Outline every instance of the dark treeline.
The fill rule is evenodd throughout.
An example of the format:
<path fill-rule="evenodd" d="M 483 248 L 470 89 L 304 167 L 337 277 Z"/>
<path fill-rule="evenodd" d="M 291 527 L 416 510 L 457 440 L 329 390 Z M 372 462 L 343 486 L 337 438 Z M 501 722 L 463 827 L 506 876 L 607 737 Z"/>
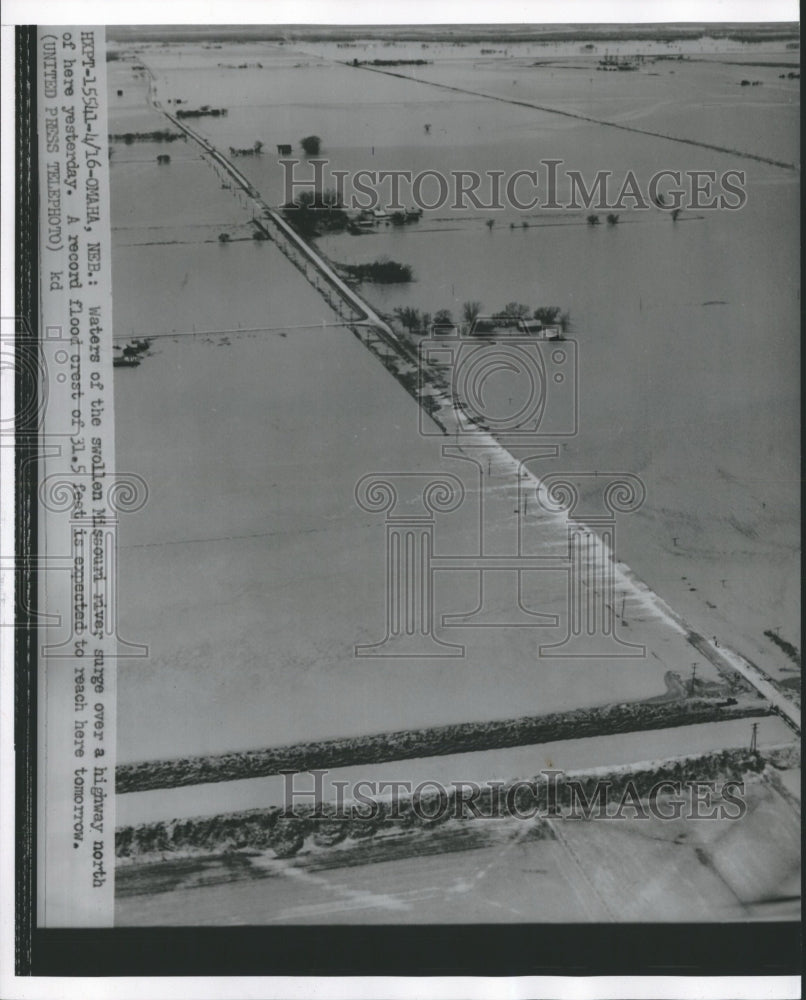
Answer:
<path fill-rule="evenodd" d="M 413 272 L 410 266 L 388 259 L 380 259 L 371 263 L 348 265 L 340 265 L 342 269 L 351 277 L 363 282 L 372 282 L 381 284 L 404 283 L 413 281 Z"/>
<path fill-rule="evenodd" d="M 650 23 L 619 26 L 611 24 L 556 28 L 531 24 L 427 25 L 383 26 L 372 25 L 328 26 L 324 25 L 186 26 L 143 25 L 133 26 L 114 25 L 107 28 L 107 38 L 120 42 L 151 41 L 165 44 L 206 41 L 235 43 L 263 40 L 284 44 L 300 40 L 308 41 L 381 40 L 385 42 L 444 42 L 466 43 L 610 41 L 629 40 L 654 40 L 669 42 L 712 37 L 749 42 L 791 40 L 799 38 L 798 22 L 755 24 L 702 22 L 698 23 Z"/>
<path fill-rule="evenodd" d="M 108 137 L 110 141 L 120 141 L 130 144 L 134 142 L 172 142 L 178 139 L 185 139 L 184 135 L 180 133 L 172 132 L 166 129 L 145 132 L 110 133 Z"/>
<path fill-rule="evenodd" d="M 353 66 L 361 66 L 365 65 L 374 66 L 405 66 L 410 65 L 417 66 L 430 65 L 432 61 L 423 59 L 384 59 L 362 60 L 355 58 L 352 63 Z"/>
<path fill-rule="evenodd" d="M 226 116 L 229 111 L 225 108 L 213 108 L 205 106 L 198 109 L 180 109 L 175 112 L 177 119 L 194 118 L 199 118 L 208 116 L 213 117 Z"/>
<path fill-rule="evenodd" d="M 394 805 L 374 798 L 364 811 L 343 817 L 335 817 L 332 805 L 325 803 L 316 811 L 306 802 L 295 804 L 295 817 L 286 817 L 278 806 L 221 815 L 120 827 L 116 831 L 116 856 L 136 860 L 145 855 L 164 854 L 206 855 L 237 850 L 273 850 L 277 858 L 291 857 L 299 851 L 309 836 L 320 847 L 333 847 L 349 837 L 357 839 L 371 838 L 382 832 L 411 830 L 418 827 L 428 830 L 450 818 L 473 822 L 474 810 L 465 806 L 461 790 L 447 788 L 445 802 L 439 801 L 438 795 L 422 793 L 416 809 L 410 798 L 402 798 Z M 548 782 L 542 776 L 530 787 L 521 780 L 505 783 L 497 794 L 498 802 L 509 798 L 520 815 L 537 814 L 532 821 L 539 836 L 545 818 L 557 804 L 567 809 L 569 785 L 577 790 L 577 809 L 581 801 L 580 790 L 588 803 L 593 803 L 598 788 L 607 783 L 611 803 L 623 795 L 630 795 L 628 808 L 636 808 L 635 800 L 646 800 L 660 782 L 687 782 L 695 775 L 698 781 L 748 780 L 771 766 L 792 766 L 792 762 L 774 750 L 764 754 L 744 749 L 733 749 L 611 770 L 557 775 L 550 802 Z M 495 816 L 492 787 L 482 787 L 472 803 L 482 816 Z M 136 877 L 123 894 L 136 894 L 138 887 Z M 542 835 L 552 837 L 551 829 L 543 829 Z M 426 818 L 440 814 L 436 821 Z M 173 888 L 169 877 L 167 888 Z"/>
<path fill-rule="evenodd" d="M 281 747 L 170 760 L 157 760 L 121 765 L 116 770 L 116 789 L 120 793 L 276 775 L 284 770 L 303 771 L 313 768 L 332 768 L 453 754 L 687 725 L 770 714 L 769 704 L 759 700 L 729 706 L 712 699 L 691 698 L 684 701 L 657 704 L 637 703 L 612 705 L 488 722 L 474 722 L 312 742 Z"/>

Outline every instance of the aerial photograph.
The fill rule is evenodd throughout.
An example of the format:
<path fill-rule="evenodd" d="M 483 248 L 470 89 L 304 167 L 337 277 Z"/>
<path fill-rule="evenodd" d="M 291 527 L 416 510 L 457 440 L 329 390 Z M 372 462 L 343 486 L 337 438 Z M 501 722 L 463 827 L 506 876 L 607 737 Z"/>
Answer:
<path fill-rule="evenodd" d="M 113 262 L 116 469 L 143 477 L 149 501 L 119 524 L 119 636 L 128 651 L 117 664 L 115 925 L 530 924 L 799 921 L 800 913 L 800 74 L 798 24 L 108 26 L 106 50 Z"/>

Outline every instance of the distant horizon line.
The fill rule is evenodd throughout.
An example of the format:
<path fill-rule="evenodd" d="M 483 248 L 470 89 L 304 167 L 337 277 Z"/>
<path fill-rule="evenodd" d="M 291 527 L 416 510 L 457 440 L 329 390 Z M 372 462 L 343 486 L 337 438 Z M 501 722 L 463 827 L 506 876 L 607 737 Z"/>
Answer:
<path fill-rule="evenodd" d="M 541 24 L 529 23 L 364 24 L 324 24 L 159 25 L 107 25 L 107 40 L 112 43 L 197 41 L 307 41 L 311 42 L 377 40 L 428 43 L 461 43 L 496 42 L 502 44 L 551 42 L 560 43 L 579 43 L 623 41 L 650 41 L 665 42 L 694 41 L 702 37 L 721 38 L 729 34 L 750 36 L 734 40 L 748 43 L 800 41 L 799 21 L 703 21 L 699 22 L 648 22 Z"/>
<path fill-rule="evenodd" d="M 595 28 L 607 29 L 630 28 L 642 29 L 686 27 L 764 27 L 779 28 L 784 26 L 798 29 L 800 22 L 791 20 L 708 20 L 704 21 L 674 21 L 574 22 L 455 22 L 433 23 L 427 22 L 383 23 L 375 22 L 348 24 L 336 22 L 257 23 L 205 24 L 182 23 L 172 24 L 155 24 L 107 25 L 107 30 L 113 32 L 146 31 L 174 31 L 178 30 L 195 31 L 268 30 L 314 30 L 323 29 L 344 31 L 393 29 L 398 30 L 414 29 L 428 31 L 447 29 L 479 30 L 488 28 L 498 30 L 524 28 L 554 31 L 563 29 L 580 30 Z"/>

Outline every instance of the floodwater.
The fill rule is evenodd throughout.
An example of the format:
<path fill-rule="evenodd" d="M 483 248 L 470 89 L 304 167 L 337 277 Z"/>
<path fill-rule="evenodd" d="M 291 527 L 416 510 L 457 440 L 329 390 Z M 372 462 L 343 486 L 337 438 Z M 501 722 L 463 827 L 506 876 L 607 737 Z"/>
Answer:
<path fill-rule="evenodd" d="M 563 441 L 559 459 L 532 463 L 531 471 L 625 471 L 642 477 L 648 497 L 640 511 L 619 520 L 617 554 L 699 630 L 755 661 L 779 679 L 791 676 L 792 663 L 763 633 L 768 629 L 799 646 L 797 523 L 798 173 L 735 155 L 431 86 L 426 80 L 529 101 L 788 162 L 797 155 L 797 82 L 779 80 L 779 66 L 732 66 L 714 60 L 648 63 L 639 73 L 598 73 L 576 52 L 552 51 L 575 65 L 535 67 L 534 45 L 498 61 L 477 51 L 428 50 L 433 66 L 399 68 L 420 82 L 334 65 L 330 48 L 267 45 L 142 47 L 141 57 L 156 72 L 158 97 L 228 108 L 227 117 L 192 123 L 222 149 L 264 141 L 268 150 L 316 132 L 334 169 L 525 169 L 550 156 L 586 173 L 600 167 L 646 179 L 657 169 L 746 169 L 748 200 L 742 211 L 684 212 L 676 223 L 659 211 L 623 211 L 616 227 L 585 225 L 585 212 L 539 213 L 501 212 L 488 229 L 488 213 L 435 211 L 414 225 L 319 240 L 320 249 L 337 263 L 369 261 L 385 254 L 414 266 L 416 281 L 407 286 L 363 286 L 360 291 L 386 314 L 405 304 L 430 312 L 475 298 L 491 311 L 512 300 L 569 309 L 578 346 L 579 434 Z M 151 657 L 121 669 L 121 760 L 282 743 L 299 739 L 479 717 L 484 698 L 491 717 L 659 695 L 665 668 L 688 671 L 692 651 L 667 640 L 653 662 L 615 661 L 595 674 L 578 661 L 535 663 L 537 640 L 511 630 L 506 654 L 488 629 L 474 656 L 461 664 L 355 660 L 350 645 L 378 640 L 383 634 L 383 520 L 354 514 L 353 485 L 365 472 L 440 468 L 438 442 L 417 439 L 415 404 L 347 332 L 334 329 L 330 309 L 273 246 L 252 241 L 248 213 L 189 143 L 116 145 L 112 164 L 117 335 L 167 334 L 137 371 L 119 371 L 116 383 L 119 464 L 146 476 L 152 488 L 149 506 L 121 530 L 122 635 L 150 643 Z M 145 105 L 146 81 L 119 62 L 110 64 L 113 132 L 169 124 Z M 236 161 L 269 202 L 283 200 L 283 176 L 274 154 Z M 796 62 L 798 54 L 754 45 L 755 61 Z M 553 587 L 541 605 L 550 612 L 562 597 Z M 763 86 L 741 89 L 739 80 L 750 72 Z M 170 152 L 171 165 L 155 167 L 156 152 Z"/>
<path fill-rule="evenodd" d="M 648 62 L 636 73 L 601 73 L 594 66 L 603 53 L 626 54 L 630 43 L 598 43 L 592 56 L 569 44 L 471 46 L 359 43 L 357 47 L 248 45 L 143 47 L 142 56 L 156 72 L 159 97 L 228 108 L 227 118 L 194 120 L 194 125 L 219 146 L 292 143 L 305 133 L 318 133 L 333 169 L 525 169 L 548 157 L 564 160 L 570 170 L 612 169 L 616 183 L 629 168 L 644 182 L 658 169 L 745 169 L 748 200 L 742 211 L 684 212 L 676 224 L 660 211 L 622 211 L 618 226 L 587 227 L 584 211 L 544 212 L 521 213 L 436 210 L 416 225 L 322 239 L 318 246 L 336 263 L 366 262 L 386 255 L 414 266 L 416 282 L 405 286 L 363 285 L 361 292 L 386 313 L 406 304 L 430 313 L 475 299 L 491 312 L 513 299 L 531 305 L 556 304 L 570 311 L 579 350 L 580 432 L 564 444 L 557 468 L 622 469 L 643 477 L 648 501 L 620 532 L 619 555 L 688 618 L 780 677 L 793 665 L 763 633 L 770 629 L 799 646 L 797 434 L 799 276 L 797 232 L 799 173 L 731 155 L 335 64 L 356 58 L 428 58 L 432 66 L 392 68 L 395 73 L 538 104 L 788 162 L 798 159 L 798 81 L 778 79 L 799 57 L 778 43 L 711 42 L 641 43 L 642 53 L 691 57 Z M 283 201 L 283 175 L 274 155 L 239 159 L 238 164 L 269 200 Z M 211 205 L 201 163 L 183 190 L 202 222 Z M 263 309 L 262 293 L 238 288 L 236 298 L 244 327 Z M 189 311 L 185 295 L 171 307 L 155 300 L 172 317 L 167 329 L 191 328 L 177 313 Z M 164 330 L 162 318 L 149 318 L 138 296 L 139 324 Z M 132 267 L 162 272 L 164 258 L 156 254 Z M 128 317 L 123 290 L 122 329 L 137 327 Z M 483 47 L 508 50 L 508 58 L 480 53 Z M 740 87 L 747 76 L 762 86 Z M 124 200 L 138 193 L 129 183 Z"/>

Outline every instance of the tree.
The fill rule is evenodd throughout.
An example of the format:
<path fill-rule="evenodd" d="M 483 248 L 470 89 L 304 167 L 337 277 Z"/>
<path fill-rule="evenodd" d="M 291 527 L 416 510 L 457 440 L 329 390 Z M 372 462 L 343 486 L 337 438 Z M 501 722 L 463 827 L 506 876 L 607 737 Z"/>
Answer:
<path fill-rule="evenodd" d="M 533 313 L 534 319 L 545 325 L 551 325 L 558 321 L 560 314 L 560 307 L 557 306 L 537 307 Z"/>
<path fill-rule="evenodd" d="M 320 151 L 322 142 L 321 138 L 315 135 L 305 136 L 299 141 L 306 155 L 313 156 L 318 155 Z"/>
<path fill-rule="evenodd" d="M 304 210 L 312 209 L 316 200 L 316 194 L 309 190 L 304 190 L 298 194 L 295 201 L 293 204 L 298 208 Z"/>
<path fill-rule="evenodd" d="M 527 305 L 513 301 L 506 304 L 503 310 L 503 314 L 506 316 L 518 319 L 525 319 L 529 314 L 530 310 Z"/>
<path fill-rule="evenodd" d="M 464 302 L 462 309 L 462 317 L 465 322 L 469 324 L 473 323 L 481 312 L 482 304 L 481 302 L 474 300 Z"/>
<path fill-rule="evenodd" d="M 330 188 L 326 188 L 321 197 L 321 202 L 327 209 L 333 209 L 342 208 L 343 206 L 339 193 L 336 189 Z"/>
<path fill-rule="evenodd" d="M 533 313 L 533 317 L 544 326 L 558 325 L 563 333 L 568 332 L 571 328 L 570 312 L 566 311 L 562 312 L 559 306 L 545 306 L 536 308 Z"/>
<path fill-rule="evenodd" d="M 271 845 L 278 858 L 289 858 L 296 854 L 304 844 L 303 826 L 295 820 L 277 822 L 271 838 Z"/>
<path fill-rule="evenodd" d="M 368 281 L 380 283 L 400 283 L 412 281 L 413 275 L 412 268 L 408 265 L 393 261 L 387 257 L 383 257 L 373 262 L 365 264 L 345 264 L 340 266 L 351 275 L 361 281 Z"/>
<path fill-rule="evenodd" d="M 340 231 L 348 227 L 349 219 L 340 202 L 337 192 L 328 188 L 324 192 L 305 190 L 297 194 L 294 201 L 283 206 L 283 211 L 286 218 L 301 234 L 307 237 L 315 237 L 323 232 Z"/>
<path fill-rule="evenodd" d="M 394 311 L 394 315 L 396 316 L 403 327 L 410 332 L 417 328 L 421 325 L 421 318 L 419 312 L 415 309 L 411 307 L 397 307 Z"/>

